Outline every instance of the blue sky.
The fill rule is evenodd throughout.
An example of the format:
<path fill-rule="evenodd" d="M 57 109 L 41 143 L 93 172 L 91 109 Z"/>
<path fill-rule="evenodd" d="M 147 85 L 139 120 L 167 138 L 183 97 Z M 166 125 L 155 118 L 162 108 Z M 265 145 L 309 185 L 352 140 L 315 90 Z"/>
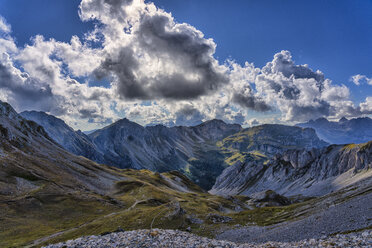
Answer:
<path fill-rule="evenodd" d="M 222 64 L 228 58 L 233 59 L 242 66 L 246 60 L 260 68 L 273 59 L 273 55 L 283 50 L 289 50 L 296 64 L 308 64 L 312 70 L 320 70 L 336 85 L 345 84 L 350 89 L 351 99 L 356 105 L 364 101 L 368 96 L 372 96 L 372 86 L 364 83 L 358 86 L 349 81 L 350 77 L 357 74 L 365 75 L 368 79 L 372 77 L 372 1 L 335 0 L 323 1 L 306 1 L 286 0 L 282 1 L 254 0 L 245 1 L 199 0 L 155 0 L 155 5 L 171 13 L 176 21 L 180 23 L 187 23 L 204 33 L 206 38 L 212 38 L 217 45 L 214 57 Z M 82 39 L 85 33 L 94 28 L 94 23 L 99 23 L 99 20 L 85 22 L 81 21 L 78 14 L 79 0 L 1 0 L 0 5 L 0 13 L 12 27 L 12 35 L 18 47 L 23 47 L 26 43 L 30 43 L 30 38 L 38 34 L 44 35 L 45 39 L 53 38 L 58 41 L 69 42 L 73 35 L 77 35 Z"/>

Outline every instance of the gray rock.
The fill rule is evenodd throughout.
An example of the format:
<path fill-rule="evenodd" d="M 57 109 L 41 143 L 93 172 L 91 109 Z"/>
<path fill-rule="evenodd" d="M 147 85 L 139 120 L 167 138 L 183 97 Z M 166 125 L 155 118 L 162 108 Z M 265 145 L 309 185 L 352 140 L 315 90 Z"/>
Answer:
<path fill-rule="evenodd" d="M 218 215 L 218 214 L 211 213 L 207 215 L 207 219 L 209 220 L 213 223 L 227 223 L 233 220 L 232 219 L 231 217 Z"/>
<path fill-rule="evenodd" d="M 333 145 L 320 149 L 314 149 L 288 150 L 276 155 L 272 159 L 267 161 L 247 160 L 244 162 L 239 162 L 225 169 L 217 179 L 210 193 L 226 195 L 227 194 L 235 195 L 240 194 L 247 195 L 271 189 L 283 195 L 288 196 L 300 195 L 307 196 L 321 196 L 334 191 L 368 177 L 372 176 L 371 170 L 372 166 L 372 141 L 368 143 L 357 145 Z"/>

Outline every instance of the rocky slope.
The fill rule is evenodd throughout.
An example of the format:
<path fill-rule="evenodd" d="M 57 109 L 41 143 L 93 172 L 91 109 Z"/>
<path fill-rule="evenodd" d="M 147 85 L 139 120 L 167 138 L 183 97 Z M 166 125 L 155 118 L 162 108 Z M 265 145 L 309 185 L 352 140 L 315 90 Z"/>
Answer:
<path fill-rule="evenodd" d="M 271 159 L 267 159 L 261 158 L 260 160 L 250 157 L 246 158 L 243 162 L 239 161 L 224 170 L 222 174 L 218 177 L 215 184 L 210 192 L 218 194 L 239 194 L 248 195 L 253 193 L 271 189 L 286 196 L 299 194 L 309 196 L 317 196 L 326 194 L 356 182 L 364 178 L 372 176 L 372 141 L 358 145 L 333 145 L 320 149 L 316 149 L 288 150 L 276 155 Z"/>
<path fill-rule="evenodd" d="M 10 105 L 0 101 L 0 161 L 1 165 L 0 176 L 0 195 L 6 197 L 14 197 L 18 195 L 23 195 L 34 191 L 43 190 L 49 187 L 57 189 L 66 193 L 79 190 L 89 192 L 103 193 L 109 191 L 113 186 L 115 181 L 120 180 L 122 176 L 108 167 L 99 165 L 87 159 L 75 156 L 67 152 L 50 137 L 44 128 L 32 121 L 25 119 L 16 113 Z"/>
<path fill-rule="evenodd" d="M 25 111 L 20 114 L 23 118 L 34 121 L 45 129 L 49 136 L 53 139 L 65 149 L 70 152 L 76 155 L 83 156 L 97 162 L 103 162 L 103 156 L 94 144 L 93 144 L 88 136 L 79 130 L 75 131 L 62 120 L 51 115 L 46 114 L 45 112 L 29 111 Z"/>
<path fill-rule="evenodd" d="M 312 120 L 306 123 L 296 124 L 301 127 L 307 127 L 315 129 L 319 137 L 324 140 L 332 144 L 339 144 L 360 143 L 364 143 L 372 140 L 372 119 L 367 117 L 363 118 L 358 118 L 350 119 L 342 118 L 337 122 L 333 121 L 329 121 L 324 118 L 320 118 L 316 120 Z"/>
<path fill-rule="evenodd" d="M 78 247 L 95 247 L 99 248 L 110 247 L 146 248 L 161 247 L 168 247 L 207 248 L 211 247 L 228 248 L 249 248 L 286 247 L 288 248 L 303 247 L 370 247 L 372 240 L 372 231 L 367 231 L 345 235 L 327 236 L 317 239 L 310 239 L 293 242 L 268 242 L 259 244 L 253 243 L 249 243 L 241 244 L 227 241 L 211 239 L 194 235 L 189 233 L 175 230 L 167 230 L 155 229 L 153 230 L 142 230 L 113 233 L 101 236 L 92 236 L 84 237 L 62 243 L 46 246 L 47 248 Z"/>

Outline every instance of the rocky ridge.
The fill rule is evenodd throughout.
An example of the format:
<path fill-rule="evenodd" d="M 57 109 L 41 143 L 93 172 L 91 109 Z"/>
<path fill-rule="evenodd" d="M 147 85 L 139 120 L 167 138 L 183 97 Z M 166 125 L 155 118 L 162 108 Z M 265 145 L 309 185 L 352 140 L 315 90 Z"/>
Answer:
<path fill-rule="evenodd" d="M 238 162 L 224 170 L 222 174 L 218 177 L 215 184 L 210 192 L 216 194 L 228 194 L 232 195 L 241 194 L 246 195 L 267 190 L 273 190 L 281 194 L 288 196 L 292 195 L 321 196 L 356 182 L 364 178 L 372 176 L 372 141 L 367 143 L 358 145 L 353 144 L 349 145 L 333 145 L 320 149 L 316 149 L 288 150 L 276 155 L 272 158 L 268 160 L 263 159 L 259 160 L 249 157 L 243 162 Z"/>
<path fill-rule="evenodd" d="M 30 111 L 24 111 L 19 115 L 28 120 L 31 120 L 37 123 L 44 128 L 50 137 L 51 137 L 66 150 L 76 155 L 83 156 L 92 160 L 102 163 L 103 161 L 103 155 L 91 141 L 89 137 L 85 134 L 79 130 L 75 131 L 62 120 L 51 115 L 49 115 L 44 112 Z"/>

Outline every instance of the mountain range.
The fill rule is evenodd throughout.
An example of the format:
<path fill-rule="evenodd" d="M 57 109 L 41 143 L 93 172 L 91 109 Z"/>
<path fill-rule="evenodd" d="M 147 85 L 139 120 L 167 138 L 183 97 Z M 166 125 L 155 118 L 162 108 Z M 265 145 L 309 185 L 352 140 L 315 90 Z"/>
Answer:
<path fill-rule="evenodd" d="M 125 118 L 87 135 L 74 130 L 61 120 L 41 112 L 24 112 L 20 115 L 8 104 L 0 101 L 0 222 L 0 247 L 36 247 L 86 235 L 97 235 L 124 229 L 129 230 L 154 227 L 187 230 L 197 234 L 213 236 L 219 229 L 230 230 L 233 226 L 252 224 L 263 226 L 286 222 L 322 211 L 331 205 L 346 202 L 360 196 L 369 197 L 371 188 L 372 143 L 341 145 L 330 145 L 319 139 L 313 129 L 278 125 L 264 125 L 243 129 L 240 125 L 227 124 L 219 120 L 208 121 L 196 126 L 170 128 L 163 126 L 144 127 Z M 349 232 L 353 228 L 366 228 L 370 224 L 368 220 L 341 230 Z M 308 200 L 307 196 L 316 197 Z"/>
<path fill-rule="evenodd" d="M 372 140 L 372 119 L 368 117 L 360 118 L 348 119 L 344 117 L 337 121 L 329 121 L 325 118 L 321 118 L 304 123 L 297 124 L 297 126 L 308 128 L 313 128 L 316 132 L 319 137 L 320 138 L 331 144 L 346 144 L 355 143 L 355 144 L 368 142 L 368 141 Z"/>
<path fill-rule="evenodd" d="M 29 111 L 20 113 L 25 118 L 34 121 L 44 127 L 49 136 L 67 150 L 74 154 L 86 157 L 97 162 L 121 168 L 148 169 L 153 171 L 162 172 L 173 170 L 177 170 L 186 175 L 193 181 L 205 189 L 209 190 L 223 170 L 237 160 L 241 160 L 245 155 L 253 153 L 258 156 L 271 156 L 291 148 L 309 148 L 327 146 L 326 142 L 320 140 L 312 129 L 289 126 L 270 124 L 244 129 L 239 124 L 228 124 L 220 120 L 210 120 L 196 126 L 188 127 L 184 126 L 168 127 L 161 125 L 144 127 L 125 118 L 87 135 L 79 131 L 75 131 L 63 121 L 55 117 L 42 112 Z"/>
<path fill-rule="evenodd" d="M 118 169 L 114 167 L 98 164 L 84 157 L 75 155 L 65 150 L 56 141 L 52 139 L 42 126 L 33 121 L 27 120 L 21 116 L 8 104 L 0 101 L 0 209 L 0 247 L 12 247 L 39 246 L 46 242 L 80 236 L 84 234 L 99 234 L 117 229 L 119 225 L 125 228 L 149 228 L 151 224 L 176 228 L 182 228 L 186 218 L 185 213 L 196 214 L 206 217 L 209 212 L 219 212 L 220 205 L 230 209 L 238 208 L 241 203 L 208 194 L 179 172 L 173 171 L 162 173 L 152 172 L 148 170 Z M 61 121 L 55 122 L 64 126 Z"/>

